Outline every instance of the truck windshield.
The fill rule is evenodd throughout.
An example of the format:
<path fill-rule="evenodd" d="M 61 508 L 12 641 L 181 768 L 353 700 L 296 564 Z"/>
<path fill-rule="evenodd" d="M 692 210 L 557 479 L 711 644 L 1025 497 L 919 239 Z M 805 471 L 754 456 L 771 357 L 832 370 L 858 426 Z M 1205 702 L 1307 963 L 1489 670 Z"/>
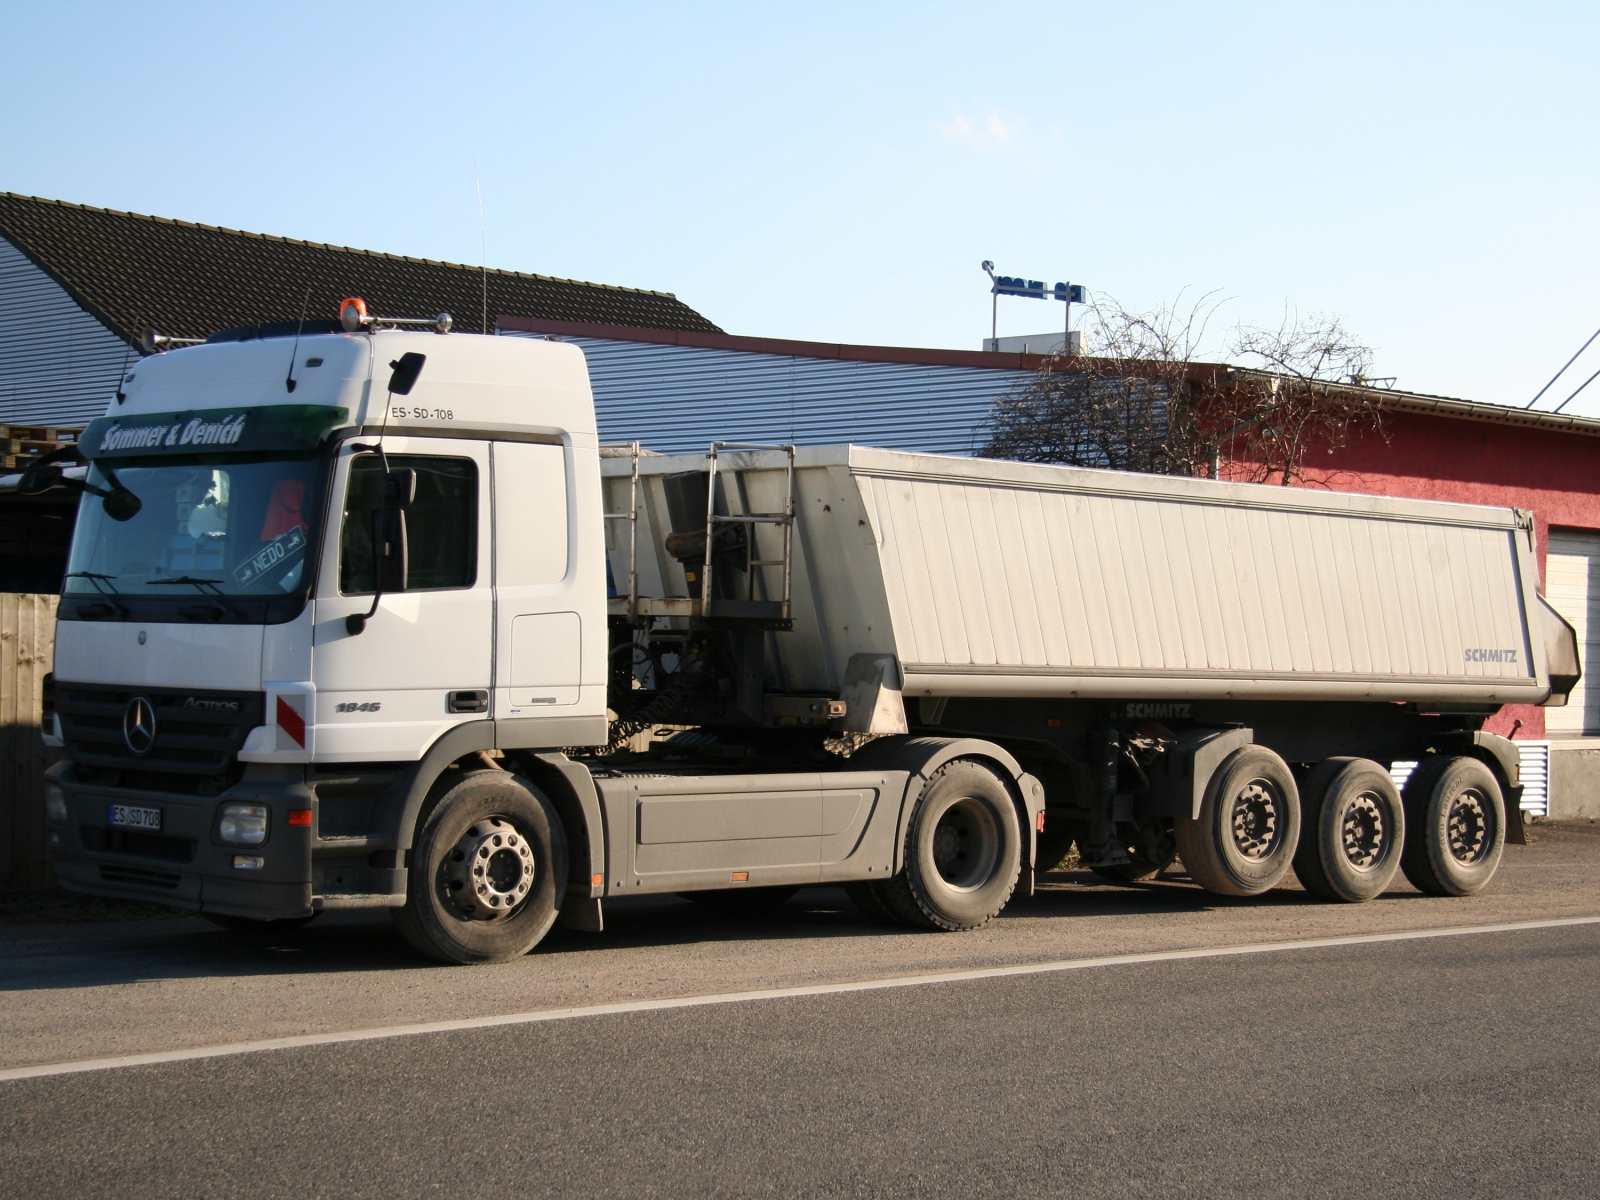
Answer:
<path fill-rule="evenodd" d="M 318 520 L 324 463 L 317 457 L 264 461 L 230 461 L 209 458 L 123 465 L 102 460 L 92 464 L 86 483 L 111 495 L 85 494 L 76 525 L 65 586 L 65 594 L 180 595 L 197 590 L 213 595 L 283 596 L 298 590 L 306 580 L 306 559 Z"/>

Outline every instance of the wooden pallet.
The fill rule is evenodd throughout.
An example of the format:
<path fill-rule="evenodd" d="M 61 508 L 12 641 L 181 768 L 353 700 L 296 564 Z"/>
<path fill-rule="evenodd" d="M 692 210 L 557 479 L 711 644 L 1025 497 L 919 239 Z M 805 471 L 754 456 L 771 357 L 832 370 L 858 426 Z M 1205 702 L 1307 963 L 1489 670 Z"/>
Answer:
<path fill-rule="evenodd" d="M 0 466 L 11 471 L 25 468 L 31 460 L 76 442 L 83 429 L 74 427 L 55 427 L 0 424 Z"/>

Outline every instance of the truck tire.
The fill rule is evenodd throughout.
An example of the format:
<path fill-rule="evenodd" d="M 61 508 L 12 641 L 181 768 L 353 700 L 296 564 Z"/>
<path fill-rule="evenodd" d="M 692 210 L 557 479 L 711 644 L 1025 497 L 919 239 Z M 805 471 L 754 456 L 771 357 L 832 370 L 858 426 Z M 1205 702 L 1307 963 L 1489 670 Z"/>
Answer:
<path fill-rule="evenodd" d="M 1264 893 L 1276 885 L 1291 868 L 1300 833 L 1300 807 L 1297 787 L 1290 769 L 1280 756 L 1264 746 L 1246 745 L 1231 753 L 1217 769 L 1206 787 L 1199 818 L 1178 817 L 1174 831 L 1179 854 L 1191 878 L 1204 889 L 1219 895 L 1248 896 Z"/>
<path fill-rule="evenodd" d="M 552 804 L 533 783 L 503 770 L 471 771 L 447 790 L 426 814 L 413 848 L 406 905 L 392 911 L 400 932 L 415 949 L 432 958 L 456 964 L 504 963 L 528 953 L 545 935 L 554 923 L 567 880 L 567 846 L 563 826 Z"/>
<path fill-rule="evenodd" d="M 1022 830 L 1011 791 L 992 769 L 975 761 L 956 759 L 937 770 L 917 800 L 907 827 L 903 871 L 873 888 L 887 910 L 909 925 L 947 931 L 971 930 L 985 924 L 1008 903 L 1021 871 Z"/>
<path fill-rule="evenodd" d="M 1362 902 L 1378 896 L 1389 886 L 1399 866 L 1405 839 L 1405 815 L 1401 798 L 1387 770 L 1372 760 L 1344 757 L 1325 760 L 1310 772 L 1300 789 L 1302 823 L 1300 844 L 1293 858 L 1294 872 L 1307 892 L 1326 901 Z"/>
<path fill-rule="evenodd" d="M 1503 851 L 1506 829 L 1504 799 L 1494 773 L 1478 759 L 1469 757 L 1439 756 L 1422 761 L 1408 780 L 1404 792 L 1407 835 L 1400 866 L 1408 880 L 1422 892 L 1440 896 L 1466 896 L 1482 889 L 1495 873 Z"/>

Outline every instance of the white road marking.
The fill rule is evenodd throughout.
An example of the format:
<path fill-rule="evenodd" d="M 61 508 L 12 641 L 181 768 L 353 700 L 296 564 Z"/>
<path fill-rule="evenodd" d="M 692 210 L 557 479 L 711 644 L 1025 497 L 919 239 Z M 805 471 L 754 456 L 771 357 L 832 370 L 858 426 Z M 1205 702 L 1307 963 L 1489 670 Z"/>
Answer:
<path fill-rule="evenodd" d="M 1226 957 L 1600 924 L 1600 916 L 1582 917 L 1441 928 L 1118 955 L 941 972 L 838 983 L 610 1003 L 277 1038 L 1 1069 L 0 1082 L 258 1053 L 268 1051 L 605 1016 L 791 998 L 832 995 L 1185 960 Z"/>

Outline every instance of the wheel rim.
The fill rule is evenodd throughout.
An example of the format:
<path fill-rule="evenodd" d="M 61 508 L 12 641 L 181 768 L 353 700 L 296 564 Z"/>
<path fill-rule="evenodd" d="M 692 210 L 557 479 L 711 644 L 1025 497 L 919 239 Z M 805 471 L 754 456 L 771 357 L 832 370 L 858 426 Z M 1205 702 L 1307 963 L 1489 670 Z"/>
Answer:
<path fill-rule="evenodd" d="M 1446 842 L 1452 857 L 1462 864 L 1476 863 L 1485 857 L 1489 848 L 1489 807 L 1486 797 L 1474 787 L 1465 791 L 1451 800 L 1448 810 L 1446 828 Z"/>
<path fill-rule="evenodd" d="M 1376 793 L 1363 791 L 1346 808 L 1341 821 L 1341 847 L 1349 865 L 1358 870 L 1371 869 L 1382 857 L 1389 841 L 1387 826 Z"/>
<path fill-rule="evenodd" d="M 935 867 L 944 883 L 953 889 L 967 891 L 980 887 L 992 877 L 1000 852 L 1000 838 L 997 824 L 988 806 L 975 799 L 967 798 L 955 802 L 940 816 L 933 833 L 932 853 Z"/>
<path fill-rule="evenodd" d="M 1257 862 L 1270 857 L 1282 840 L 1284 824 L 1283 799 L 1277 788 L 1270 781 L 1258 778 L 1248 782 L 1234 795 L 1229 816 L 1229 826 L 1235 850 L 1244 858 Z"/>
<path fill-rule="evenodd" d="M 529 841 L 514 825 L 509 817 L 497 814 L 477 820 L 465 831 L 446 857 L 443 871 L 445 892 L 457 913 L 467 920 L 495 920 L 505 918 L 526 900 L 535 878 L 535 859 Z"/>

